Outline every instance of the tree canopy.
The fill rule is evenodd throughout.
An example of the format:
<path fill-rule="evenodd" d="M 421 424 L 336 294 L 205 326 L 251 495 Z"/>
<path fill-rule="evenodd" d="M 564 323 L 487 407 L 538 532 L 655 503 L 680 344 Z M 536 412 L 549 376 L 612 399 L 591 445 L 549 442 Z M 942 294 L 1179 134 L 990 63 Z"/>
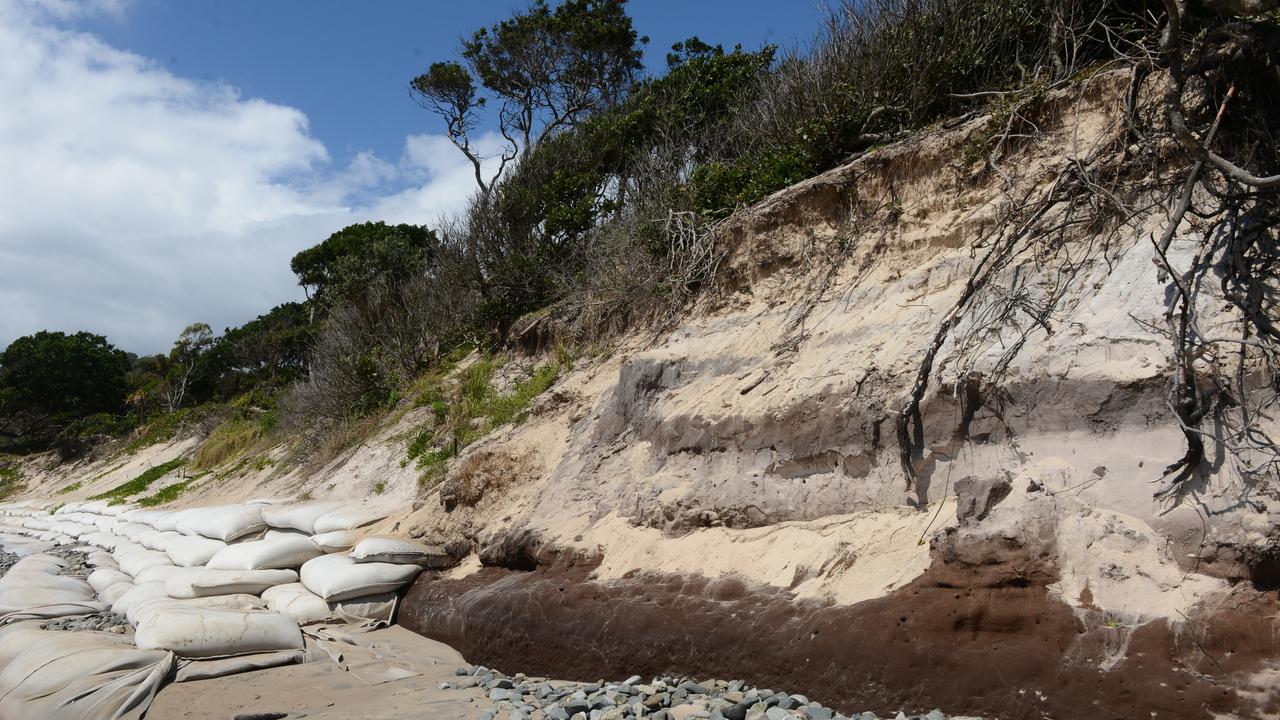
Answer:
<path fill-rule="evenodd" d="M 86 332 L 70 333 L 42 331 L 16 340 L 0 354 L 0 434 L 19 444 L 47 443 L 78 421 L 100 413 L 116 413 L 123 409 L 126 395 L 126 375 L 130 368 L 129 356 L 109 343 L 104 337 Z"/>
<path fill-rule="evenodd" d="M 539 141 L 619 102 L 635 81 L 642 67 L 642 47 L 649 39 L 638 35 L 626 10 L 626 0 L 567 0 L 552 10 L 544 0 L 537 0 L 526 9 L 490 26 L 481 28 L 462 41 L 461 56 L 466 64 L 455 60 L 438 62 L 410 82 L 410 90 L 419 103 L 443 118 L 448 136 L 472 163 L 479 189 L 487 195 L 512 159 L 530 152 Z M 468 136 L 478 125 L 488 99 L 480 94 L 476 80 L 498 103 L 498 128 L 505 141 L 497 170 L 487 180 L 482 173 L 483 158 Z"/>
<path fill-rule="evenodd" d="M 291 268 L 312 300 L 323 307 L 338 302 L 358 299 L 376 278 L 399 282 L 423 271 L 430 262 L 437 240 L 434 232 L 422 226 L 405 224 L 391 225 L 378 221 L 351 225 L 336 232 L 320 244 L 298 253 L 292 258 Z"/>

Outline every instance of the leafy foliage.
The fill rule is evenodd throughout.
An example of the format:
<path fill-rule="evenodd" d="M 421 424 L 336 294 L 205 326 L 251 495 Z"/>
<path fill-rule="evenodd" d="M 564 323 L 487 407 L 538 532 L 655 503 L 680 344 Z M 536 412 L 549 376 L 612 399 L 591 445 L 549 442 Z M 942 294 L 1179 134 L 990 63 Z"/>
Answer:
<path fill-rule="evenodd" d="M 85 332 L 70 335 L 60 332 L 41 331 L 33 335 L 18 338 L 0 354 L 0 437 L 19 447 L 47 445 L 57 438 L 75 434 L 77 424 L 98 413 L 117 413 L 123 409 L 126 392 L 126 375 L 129 369 L 128 356 L 110 344 L 104 337 Z"/>
<path fill-rule="evenodd" d="M 360 300 L 370 282 L 379 279 L 401 282 L 419 273 L 430 263 L 436 239 L 433 232 L 421 226 L 403 224 L 392 226 L 380 221 L 347 226 L 319 244 L 295 255 L 291 261 L 291 268 L 314 301 L 324 308 L 337 303 Z"/>

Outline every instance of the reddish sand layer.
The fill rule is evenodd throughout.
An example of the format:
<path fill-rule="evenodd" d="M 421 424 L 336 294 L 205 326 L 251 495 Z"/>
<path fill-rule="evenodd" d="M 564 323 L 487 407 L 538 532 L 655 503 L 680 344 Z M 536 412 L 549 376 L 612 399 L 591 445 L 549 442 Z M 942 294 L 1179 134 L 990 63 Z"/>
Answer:
<path fill-rule="evenodd" d="M 844 711 L 922 711 L 937 707 L 948 713 L 1005 718 L 1209 718 L 1215 712 L 1251 717 L 1279 710 L 1273 698 L 1261 709 L 1242 689 L 1266 658 L 1280 655 L 1274 624 L 1277 600 L 1243 588 L 1233 597 L 1235 606 L 1195 620 L 1194 629 L 1173 630 L 1162 620 L 1137 628 L 1111 627 L 1104 617 L 1082 619 L 1046 592 L 1051 572 L 1005 566 L 959 568 L 937 561 L 922 578 L 884 598 L 845 607 L 793 601 L 785 591 L 744 586 L 740 581 L 641 575 L 606 584 L 588 580 L 589 566 L 560 563 L 531 570 L 488 568 L 461 580 L 426 574 L 411 587 L 399 619 L 408 628 L 458 648 L 469 661 L 517 672 L 584 680 L 673 673 L 703 677 L 740 678 L 757 685 L 802 693 Z"/>

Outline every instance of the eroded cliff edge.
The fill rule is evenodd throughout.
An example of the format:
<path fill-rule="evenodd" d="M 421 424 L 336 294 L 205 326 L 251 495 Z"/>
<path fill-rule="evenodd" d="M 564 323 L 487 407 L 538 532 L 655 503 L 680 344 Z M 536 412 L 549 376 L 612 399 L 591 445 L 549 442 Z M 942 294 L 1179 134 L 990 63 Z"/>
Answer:
<path fill-rule="evenodd" d="M 1073 165 L 1124 183 L 1124 72 L 1104 72 L 1048 97 L 1034 118 L 1035 138 L 1011 145 L 998 166 L 963 159 L 991 119 L 971 118 L 880 148 L 732 217 L 717 234 L 727 251 L 719 290 L 670 333 L 634 338 L 606 358 L 580 367 L 543 399 L 532 421 L 497 434 L 470 452 L 402 527 L 475 549 L 461 568 L 417 581 L 401 621 L 422 633 L 454 643 L 475 661 L 554 675 L 595 677 L 623 671 L 711 674 L 800 689 L 860 707 L 923 709 L 934 706 L 998 717 L 1246 717 L 1279 711 L 1275 500 L 1220 456 L 1173 500 L 1157 500 L 1163 468 L 1182 455 L 1183 433 L 1169 409 L 1168 279 L 1158 271 L 1154 237 L 1168 216 L 1153 190 L 1134 177 L 1123 204 L 1140 210 L 1117 218 L 1087 213 L 1088 189 L 1072 184 Z M 941 321 L 956 317 L 935 358 L 907 486 L 896 419 Z M 1208 287 L 1200 298 L 1206 325 L 1226 329 L 1234 318 Z M 988 252 L 1004 243 L 1008 258 L 971 294 Z M 1191 257 L 1198 239 L 1175 237 L 1169 259 Z"/>

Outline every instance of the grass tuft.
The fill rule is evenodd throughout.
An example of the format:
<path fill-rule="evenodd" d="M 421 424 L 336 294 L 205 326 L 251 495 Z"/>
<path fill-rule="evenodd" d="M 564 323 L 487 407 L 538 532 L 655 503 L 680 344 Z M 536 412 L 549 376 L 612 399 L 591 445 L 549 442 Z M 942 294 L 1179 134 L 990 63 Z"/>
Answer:
<path fill-rule="evenodd" d="M 185 464 L 187 459 L 180 457 L 147 469 L 131 480 L 121 484 L 110 490 L 91 496 L 90 500 L 106 499 L 111 504 L 121 504 L 127 501 L 129 497 L 146 491 L 152 483 Z"/>

